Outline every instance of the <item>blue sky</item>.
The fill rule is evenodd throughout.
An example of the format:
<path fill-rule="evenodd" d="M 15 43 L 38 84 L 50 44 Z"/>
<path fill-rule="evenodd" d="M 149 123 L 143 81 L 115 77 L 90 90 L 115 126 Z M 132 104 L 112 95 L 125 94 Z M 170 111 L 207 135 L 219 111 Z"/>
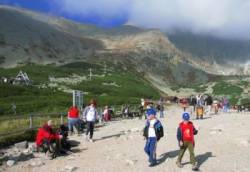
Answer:
<path fill-rule="evenodd" d="M 0 0 L 0 3 L 8 5 L 18 6 L 32 10 L 44 12 L 74 20 L 79 22 L 95 24 L 101 26 L 107 27 L 118 26 L 124 24 L 129 24 L 144 28 L 157 28 L 163 31 L 173 31 L 177 29 L 179 30 L 188 31 L 195 33 L 199 33 L 210 34 L 218 37 L 229 38 L 246 39 L 250 40 L 250 24 L 249 20 L 250 14 L 250 0 Z"/>
<path fill-rule="evenodd" d="M 104 27 L 108 27 L 119 26 L 126 23 L 128 19 L 126 15 L 114 15 L 110 17 L 103 17 L 103 16 L 96 13 L 90 13 L 82 15 L 83 14 L 73 14 L 67 11 L 65 11 L 61 9 L 62 7 L 58 5 L 58 1 L 48 0 L 0 0 L 0 4 L 21 7 L 23 8 L 46 13 L 49 13 L 53 15 L 62 17 L 73 20 L 78 22 L 87 23 L 98 25 Z"/>

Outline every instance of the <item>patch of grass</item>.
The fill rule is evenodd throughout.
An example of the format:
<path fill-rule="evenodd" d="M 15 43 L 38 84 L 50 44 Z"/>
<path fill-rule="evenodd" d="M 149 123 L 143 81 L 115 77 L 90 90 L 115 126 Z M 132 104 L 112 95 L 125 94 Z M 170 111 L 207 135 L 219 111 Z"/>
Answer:
<path fill-rule="evenodd" d="M 241 87 L 234 85 L 223 81 L 221 82 L 216 83 L 213 87 L 213 94 L 216 95 L 227 95 L 238 96 L 242 94 L 243 90 Z"/>

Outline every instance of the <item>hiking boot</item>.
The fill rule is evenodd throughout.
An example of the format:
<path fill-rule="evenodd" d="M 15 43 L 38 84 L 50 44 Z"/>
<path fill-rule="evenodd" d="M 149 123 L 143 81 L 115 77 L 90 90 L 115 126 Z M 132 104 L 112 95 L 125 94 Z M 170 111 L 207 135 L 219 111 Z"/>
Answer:
<path fill-rule="evenodd" d="M 176 161 L 176 163 L 177 167 L 182 168 L 183 168 L 183 166 L 180 161 Z"/>
<path fill-rule="evenodd" d="M 198 167 L 198 163 L 196 162 L 192 167 L 193 172 L 194 171 L 198 171 L 199 170 Z"/>
<path fill-rule="evenodd" d="M 157 163 L 155 161 L 154 163 L 150 163 L 149 166 L 149 167 L 153 167 L 157 165 Z"/>

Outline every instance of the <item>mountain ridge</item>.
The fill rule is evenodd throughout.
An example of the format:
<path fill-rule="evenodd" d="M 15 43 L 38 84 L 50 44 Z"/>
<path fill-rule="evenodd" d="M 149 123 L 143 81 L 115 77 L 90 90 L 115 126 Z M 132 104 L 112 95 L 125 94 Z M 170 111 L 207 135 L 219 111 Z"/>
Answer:
<path fill-rule="evenodd" d="M 21 9 L 0 5 L 0 14 L 1 18 L 0 23 L 1 27 L 0 34 L 0 67 L 12 67 L 19 65 L 30 63 L 64 65 L 64 64 L 79 61 L 103 61 L 118 64 L 123 68 L 132 69 L 148 79 L 154 86 L 162 85 L 161 90 L 165 85 L 174 84 L 180 84 L 182 85 L 196 83 L 207 83 L 213 75 L 250 75 L 249 64 L 248 68 L 235 64 L 235 68 L 227 64 L 221 64 L 216 61 L 212 63 L 208 60 L 195 56 L 190 52 L 186 52 L 178 48 L 175 43 L 164 33 L 156 29 L 143 29 L 133 26 L 126 25 L 114 28 L 99 28 L 93 25 L 85 25 L 65 19 Z"/>

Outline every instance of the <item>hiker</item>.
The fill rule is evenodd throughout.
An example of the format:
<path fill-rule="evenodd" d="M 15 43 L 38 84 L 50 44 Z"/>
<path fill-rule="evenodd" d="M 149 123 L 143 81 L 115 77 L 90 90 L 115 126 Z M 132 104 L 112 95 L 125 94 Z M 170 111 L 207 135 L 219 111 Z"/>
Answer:
<path fill-rule="evenodd" d="M 193 94 L 190 99 L 190 102 L 193 107 L 193 112 L 197 111 L 196 110 L 197 100 L 195 96 Z"/>
<path fill-rule="evenodd" d="M 181 163 L 182 158 L 187 148 L 189 150 L 190 156 L 190 161 L 193 166 L 192 165 L 192 170 L 198 170 L 198 166 L 197 162 L 195 158 L 194 149 L 195 142 L 194 139 L 194 134 L 195 136 L 198 132 L 193 125 L 194 124 L 190 121 L 190 117 L 189 113 L 185 112 L 184 112 L 182 116 L 183 120 L 179 125 L 178 129 L 177 130 L 177 138 L 179 145 L 180 149 L 177 161 L 176 163 L 178 167 L 182 168 L 183 166 Z"/>
<path fill-rule="evenodd" d="M 129 105 L 126 104 L 123 109 L 122 111 L 123 113 L 123 118 L 126 118 L 127 117 L 128 119 L 130 111 L 129 109 Z"/>
<path fill-rule="evenodd" d="M 164 133 L 163 128 L 161 123 L 156 117 L 156 110 L 155 110 L 152 108 L 147 110 L 148 120 L 147 118 L 146 124 L 144 128 L 143 136 L 146 138 L 146 144 L 144 150 L 148 156 L 149 158 L 150 167 L 152 167 L 156 165 L 157 164 L 156 157 L 156 149 L 157 143 L 160 139 L 160 138 L 164 136 Z"/>
<path fill-rule="evenodd" d="M 63 137 L 63 136 L 58 134 L 53 131 L 52 126 L 53 128 L 53 124 L 52 120 L 50 120 L 42 126 L 38 131 L 36 138 L 36 143 L 38 151 L 45 152 L 47 157 L 51 159 L 55 158 L 59 153 L 61 149 L 61 140 Z"/>
<path fill-rule="evenodd" d="M 78 135 L 79 129 L 79 111 L 77 107 L 78 106 L 74 106 L 70 107 L 70 108 L 68 112 L 68 126 L 70 134 L 74 133 L 74 128 L 76 131 Z"/>
<path fill-rule="evenodd" d="M 95 100 L 93 99 L 91 99 L 89 103 L 89 106 L 86 107 L 83 112 L 83 117 L 84 121 L 88 122 L 87 123 L 87 127 L 85 139 L 88 141 L 93 142 L 93 137 L 94 129 L 94 125 L 98 117 L 98 113 L 96 108 L 97 104 Z M 89 134 L 89 138 L 88 136 Z"/>
<path fill-rule="evenodd" d="M 207 107 L 206 113 L 210 115 L 211 111 L 212 103 L 213 105 L 213 100 L 211 96 L 209 94 L 205 100 L 205 103 Z"/>
<path fill-rule="evenodd" d="M 161 103 L 157 105 L 157 110 L 158 110 L 160 114 L 160 118 L 164 118 L 164 106 L 162 102 Z"/>
<path fill-rule="evenodd" d="M 229 106 L 229 102 L 227 98 L 225 97 L 224 96 L 222 104 L 223 106 L 223 112 L 228 112 Z"/>
<path fill-rule="evenodd" d="M 180 102 L 184 112 L 185 112 L 188 106 L 188 100 L 185 98 L 181 99 L 180 98 Z"/>
<path fill-rule="evenodd" d="M 103 116 L 104 121 L 106 122 L 111 120 L 111 116 L 110 111 L 108 106 L 105 106 L 105 108 L 102 114 Z"/>

